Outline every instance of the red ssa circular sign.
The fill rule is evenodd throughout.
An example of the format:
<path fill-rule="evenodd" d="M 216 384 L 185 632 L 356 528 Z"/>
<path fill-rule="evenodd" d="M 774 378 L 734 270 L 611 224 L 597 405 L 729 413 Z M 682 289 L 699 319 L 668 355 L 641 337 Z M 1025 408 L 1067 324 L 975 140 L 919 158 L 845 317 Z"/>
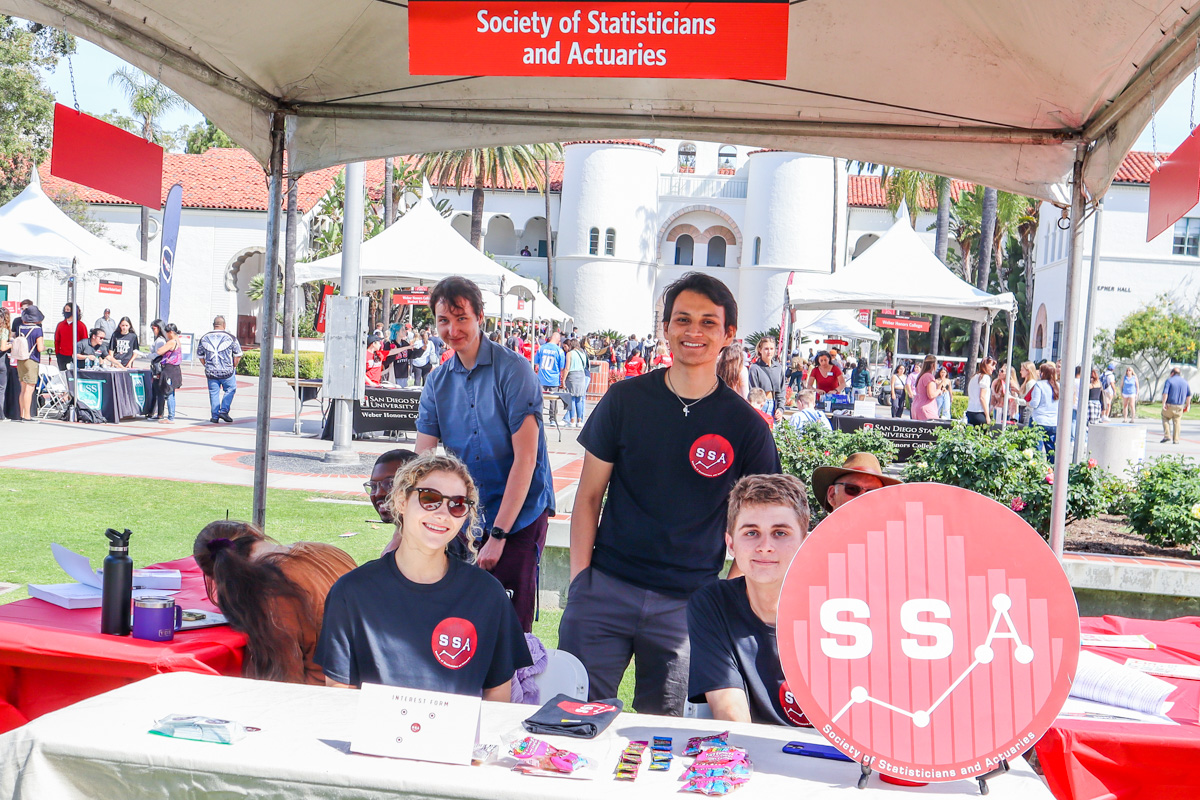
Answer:
<path fill-rule="evenodd" d="M 732 464 L 734 456 L 733 447 L 728 440 L 717 434 L 707 434 L 700 437 L 693 443 L 689 452 L 689 457 L 691 465 L 696 472 L 705 477 L 718 477 L 727 471 Z"/>
<path fill-rule="evenodd" d="M 886 775 L 915 781 L 936 782 L 976 777 L 1032 746 L 1053 721 L 1067 697 L 1078 659 L 1079 623 L 1074 594 L 1056 557 L 1038 534 L 1009 508 L 968 490 L 937 484 L 910 484 L 879 489 L 838 509 L 817 527 L 801 547 L 785 578 L 779 605 L 778 638 L 783 671 L 796 700 L 814 726 L 844 753 Z"/>
<path fill-rule="evenodd" d="M 605 713 L 616 712 L 618 709 L 614 706 L 602 703 L 580 703 L 572 701 L 561 701 L 558 705 L 559 708 L 570 714 L 582 716 L 593 716 Z"/>
<path fill-rule="evenodd" d="M 450 669 L 461 669 L 473 658 L 478 646 L 477 632 L 472 622 L 463 618 L 451 617 L 443 620 L 435 627 L 432 637 L 432 649 L 435 659 L 444 666 Z"/>

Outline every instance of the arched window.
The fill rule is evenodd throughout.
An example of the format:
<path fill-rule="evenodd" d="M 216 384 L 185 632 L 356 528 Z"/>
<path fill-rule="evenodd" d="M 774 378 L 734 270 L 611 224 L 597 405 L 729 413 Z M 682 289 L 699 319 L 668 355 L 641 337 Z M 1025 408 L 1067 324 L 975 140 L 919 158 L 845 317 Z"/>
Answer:
<path fill-rule="evenodd" d="M 717 162 L 718 174 L 733 174 L 736 168 L 737 152 L 736 147 L 729 145 L 722 145 L 719 149 Z"/>
<path fill-rule="evenodd" d="M 589 246 L 589 255 L 597 255 L 599 252 L 599 229 L 595 227 L 590 229 Z"/>
<path fill-rule="evenodd" d="M 675 265 L 691 266 L 693 262 L 693 250 L 694 242 L 692 236 L 686 234 L 682 234 L 676 239 L 675 246 Z"/>
<path fill-rule="evenodd" d="M 611 256 L 615 255 L 615 243 L 616 235 L 614 227 L 606 230 L 605 239 L 605 244 L 604 251 L 606 256 Z"/>
<path fill-rule="evenodd" d="M 678 149 L 678 171 L 682 173 L 694 173 L 696 168 L 696 145 L 684 143 L 680 145 Z"/>
<path fill-rule="evenodd" d="M 714 236 L 708 241 L 707 260 L 707 266 L 714 267 L 724 267 L 726 258 L 726 240 L 720 236 Z"/>
<path fill-rule="evenodd" d="M 1044 348 L 1044 330 L 1042 326 L 1038 325 L 1035 335 L 1034 347 L 1039 350 Z"/>
<path fill-rule="evenodd" d="M 761 237 L 756 237 L 754 243 L 753 262 L 754 266 L 760 264 L 761 252 L 761 244 L 762 242 Z"/>

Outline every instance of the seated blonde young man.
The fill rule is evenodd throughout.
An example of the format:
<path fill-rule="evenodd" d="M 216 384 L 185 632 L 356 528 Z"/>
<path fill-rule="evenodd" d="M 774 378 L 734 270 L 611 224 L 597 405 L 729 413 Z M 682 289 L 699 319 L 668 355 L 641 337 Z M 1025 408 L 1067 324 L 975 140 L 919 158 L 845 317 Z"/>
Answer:
<path fill-rule="evenodd" d="M 782 582 L 792 560 L 808 532 L 809 516 L 806 486 L 791 475 L 754 475 L 741 478 L 729 494 L 726 543 L 742 576 L 710 583 L 694 593 L 688 602 L 687 613 L 691 650 L 689 700 L 709 703 L 714 719 L 798 726 L 810 725 L 789 691 L 780 664 L 776 634 L 777 609 Z"/>

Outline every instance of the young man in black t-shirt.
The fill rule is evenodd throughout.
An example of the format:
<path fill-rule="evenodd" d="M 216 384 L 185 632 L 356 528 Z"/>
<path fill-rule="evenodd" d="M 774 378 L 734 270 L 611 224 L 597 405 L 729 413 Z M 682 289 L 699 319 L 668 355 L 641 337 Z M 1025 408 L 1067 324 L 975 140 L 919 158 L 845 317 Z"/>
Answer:
<path fill-rule="evenodd" d="M 777 607 L 784 577 L 808 531 L 809 514 L 806 486 L 791 475 L 754 475 L 740 480 L 729 496 L 728 525 L 725 540 L 743 576 L 708 584 L 693 595 L 688 604 L 687 615 L 691 649 L 689 692 L 691 702 L 707 702 L 715 719 L 808 727 L 809 723 L 787 686 L 781 667 L 776 636 Z"/>
<path fill-rule="evenodd" d="M 586 451 L 571 521 L 571 585 L 560 629 L 560 647 L 579 657 L 589 671 L 591 700 L 614 696 L 631 656 L 636 656 L 635 709 L 646 713 L 681 714 L 687 695 L 688 661 L 686 601 L 694 591 L 717 578 L 725 559 L 726 498 L 736 481 L 745 475 L 780 472 L 779 458 L 771 434 L 755 410 L 716 377 L 716 359 L 737 333 L 737 306 L 729 289 L 716 278 L 690 272 L 668 288 L 664 296 L 664 334 L 673 354 L 672 367 L 615 383 L 594 410 L 578 439 Z"/>

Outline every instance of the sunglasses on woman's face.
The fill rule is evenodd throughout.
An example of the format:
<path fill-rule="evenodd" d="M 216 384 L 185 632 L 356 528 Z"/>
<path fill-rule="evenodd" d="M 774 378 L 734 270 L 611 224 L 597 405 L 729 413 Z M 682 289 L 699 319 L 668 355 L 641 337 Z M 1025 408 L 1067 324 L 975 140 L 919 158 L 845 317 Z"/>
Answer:
<path fill-rule="evenodd" d="M 448 513 L 455 518 L 463 518 L 467 513 L 474 502 L 462 495 L 448 496 L 435 489 L 417 487 L 411 491 L 417 492 L 418 503 L 427 511 L 437 511 L 445 501 Z"/>

